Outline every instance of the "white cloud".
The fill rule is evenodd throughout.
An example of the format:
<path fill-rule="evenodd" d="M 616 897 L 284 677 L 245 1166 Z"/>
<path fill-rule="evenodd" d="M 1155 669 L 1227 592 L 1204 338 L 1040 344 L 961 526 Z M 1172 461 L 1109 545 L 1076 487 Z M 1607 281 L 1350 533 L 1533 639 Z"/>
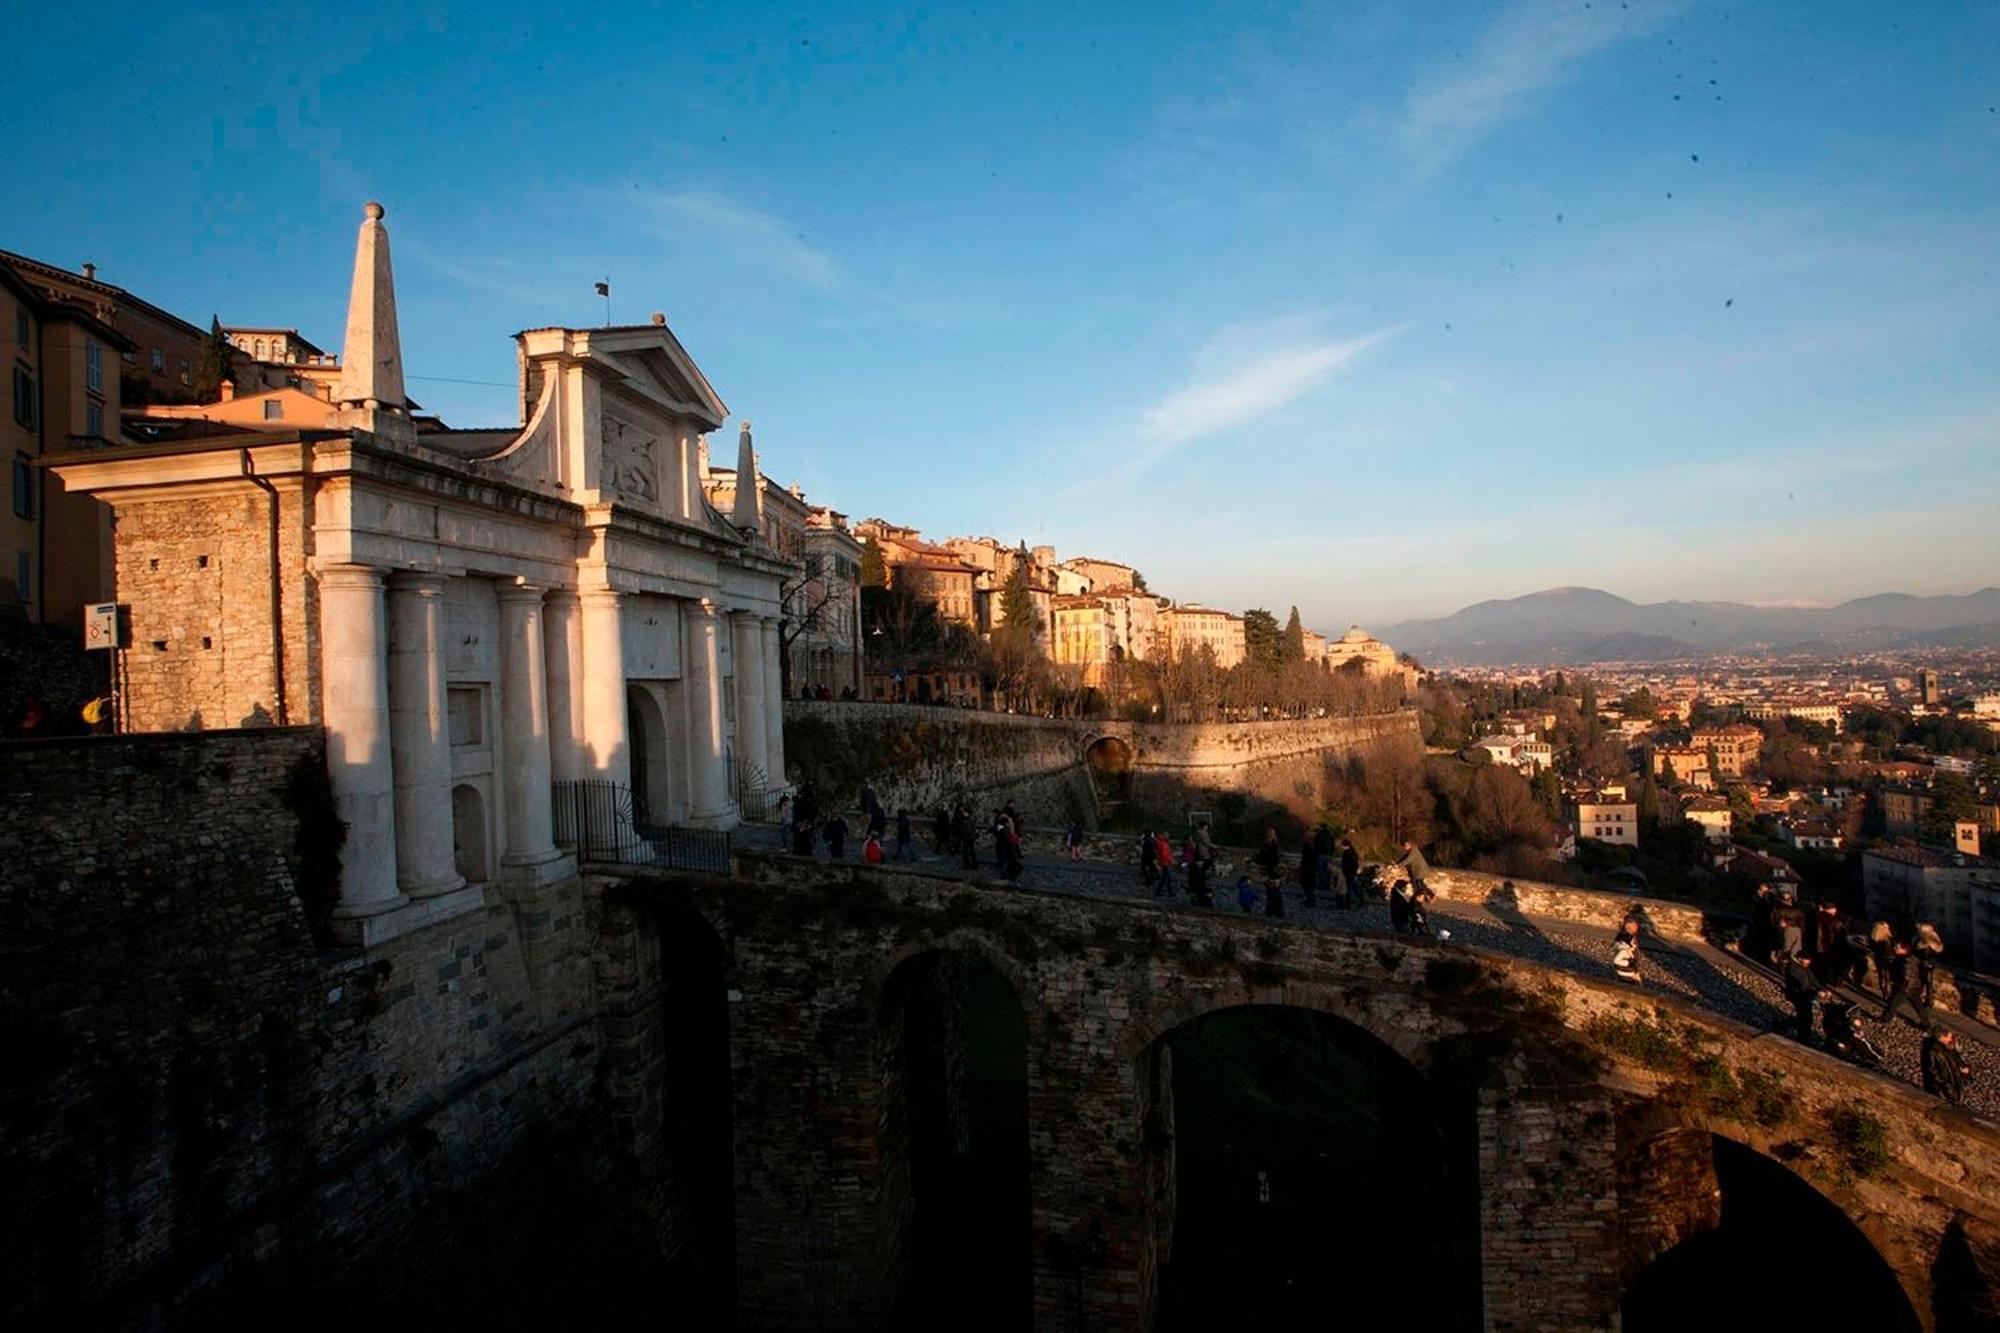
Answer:
<path fill-rule="evenodd" d="M 814 289 L 830 293 L 842 289 L 848 281 L 841 267 L 831 256 L 805 242 L 802 236 L 781 218 L 719 193 L 699 190 L 667 191 L 635 191 L 631 199 L 652 219 L 681 238 L 689 231 L 697 232 L 737 258 Z"/>
<path fill-rule="evenodd" d="M 1655 31 L 1679 8 L 1673 3 L 1635 3 L 1615 8 L 1607 3 L 1587 7 L 1572 0 L 1518 0 L 1487 29 L 1471 56 L 1439 68 L 1409 92 L 1398 129 L 1403 145 L 1416 155 L 1420 169 L 1434 171 L 1505 123 L 1526 111 L 1537 93 L 1560 80 L 1571 66 L 1614 44 Z"/>
<path fill-rule="evenodd" d="M 1401 328 L 1386 328 L 1347 340 L 1293 339 L 1271 345 L 1272 330 L 1296 325 L 1288 320 L 1284 324 L 1226 330 L 1211 341 L 1197 361 L 1195 381 L 1172 392 L 1142 414 L 1143 435 L 1155 445 L 1154 457 L 1187 442 L 1236 428 L 1296 402 L 1327 381 L 1363 351 L 1399 332 Z"/>

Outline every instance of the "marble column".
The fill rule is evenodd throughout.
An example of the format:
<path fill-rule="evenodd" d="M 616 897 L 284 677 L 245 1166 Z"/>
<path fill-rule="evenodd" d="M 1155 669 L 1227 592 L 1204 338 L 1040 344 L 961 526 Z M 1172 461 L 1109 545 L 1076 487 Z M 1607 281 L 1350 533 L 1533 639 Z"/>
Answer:
<path fill-rule="evenodd" d="M 318 573 L 327 764 L 337 812 L 347 826 L 339 897 L 332 914 L 336 935 L 351 941 L 367 939 L 366 921 L 406 905 L 407 899 L 397 886 L 394 787 L 391 753 L 383 573 L 375 568 L 333 564 Z"/>
<path fill-rule="evenodd" d="M 783 730 L 782 685 L 783 676 L 780 663 L 782 648 L 779 623 L 775 617 L 767 617 L 761 621 L 761 635 L 765 666 L 765 680 L 762 703 L 766 713 L 766 756 L 765 763 L 769 787 L 775 791 L 787 787 Z"/>
<path fill-rule="evenodd" d="M 397 879 L 402 892 L 415 900 L 453 892 L 465 884 L 455 867 L 450 754 L 446 704 L 444 577 L 438 574 L 399 572 L 389 578 L 389 615 L 392 628 L 389 679 Z"/>
<path fill-rule="evenodd" d="M 683 612 L 688 729 L 691 823 L 705 826 L 729 823 L 731 800 L 727 787 L 720 674 L 718 613 L 712 600 L 683 601 Z"/>
<path fill-rule="evenodd" d="M 580 593 L 581 615 L 582 681 L 577 693 L 581 709 L 582 759 L 586 776 L 629 786 L 631 779 L 626 678 L 624 665 L 621 610 L 622 594 L 611 590 L 593 590 Z"/>
<path fill-rule="evenodd" d="M 497 590 L 500 617 L 503 774 L 502 778 L 506 819 L 506 849 L 502 857 L 502 867 L 538 866 L 555 860 L 561 855 L 554 845 L 551 812 L 551 754 L 544 661 L 543 588 L 502 584 Z"/>
<path fill-rule="evenodd" d="M 758 619 L 752 612 L 735 612 L 730 615 L 734 677 L 736 725 L 735 750 L 739 782 L 747 782 L 753 773 L 764 771 L 768 758 L 766 736 L 767 712 L 763 696 L 765 668 L 763 637 Z M 771 783 L 766 775 L 765 786 L 778 785 Z"/>
<path fill-rule="evenodd" d="M 546 594 L 543 611 L 544 647 L 548 695 L 549 740 L 552 778 L 556 781 L 572 781 L 585 776 L 581 699 L 579 691 L 584 675 L 583 670 L 581 603 L 575 590 L 553 589 Z"/>

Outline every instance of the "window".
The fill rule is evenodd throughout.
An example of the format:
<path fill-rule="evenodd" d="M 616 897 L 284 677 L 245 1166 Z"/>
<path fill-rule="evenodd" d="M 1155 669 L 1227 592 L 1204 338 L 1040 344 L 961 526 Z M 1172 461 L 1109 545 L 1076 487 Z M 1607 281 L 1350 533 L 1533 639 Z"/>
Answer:
<path fill-rule="evenodd" d="M 189 361 L 182 357 L 179 361 L 179 379 L 181 384 L 185 386 L 191 384 L 191 369 Z"/>
<path fill-rule="evenodd" d="M 283 402 L 275 399 L 265 401 L 263 405 L 263 418 L 268 421 L 275 420 L 282 420 L 284 416 Z"/>
<path fill-rule="evenodd" d="M 12 467 L 12 505 L 14 516 L 31 521 L 35 516 L 35 498 L 34 475 L 27 454 L 16 452 Z"/>
<path fill-rule="evenodd" d="M 151 349 L 150 363 L 152 371 L 156 373 L 163 372 L 165 367 L 165 358 L 162 349 L 156 346 Z"/>
<path fill-rule="evenodd" d="M 101 404 L 93 400 L 86 403 L 86 436 L 92 438 L 101 438 L 103 434 L 103 409 Z"/>
<path fill-rule="evenodd" d="M 94 342 L 86 342 L 86 382 L 88 390 L 101 393 L 103 389 L 102 356 L 102 347 Z"/>
<path fill-rule="evenodd" d="M 25 368 L 15 366 L 12 375 L 13 417 L 16 423 L 24 428 L 33 429 L 37 423 L 35 380 Z"/>

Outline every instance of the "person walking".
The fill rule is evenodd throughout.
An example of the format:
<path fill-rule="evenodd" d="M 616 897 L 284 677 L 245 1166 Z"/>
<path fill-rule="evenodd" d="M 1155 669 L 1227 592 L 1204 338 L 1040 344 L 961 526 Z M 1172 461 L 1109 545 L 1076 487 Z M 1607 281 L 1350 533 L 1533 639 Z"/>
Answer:
<path fill-rule="evenodd" d="M 1614 941 L 1612 951 L 1612 962 L 1615 974 L 1619 980 L 1635 985 L 1642 984 L 1640 969 L 1641 948 L 1640 943 L 1640 923 L 1636 917 L 1628 915 L 1624 920 Z"/>
<path fill-rule="evenodd" d="M 1080 821 L 1072 819 L 1065 834 L 1065 844 L 1069 860 L 1073 862 L 1083 861 L 1084 832 Z"/>
<path fill-rule="evenodd" d="M 1820 899 L 1814 906 L 1809 925 L 1809 936 L 1804 947 L 1815 958 L 1815 970 L 1823 986 L 1834 985 L 1839 975 L 1838 969 L 1845 962 L 1843 941 L 1837 904 L 1829 899 Z"/>
<path fill-rule="evenodd" d="M 1252 861 L 1260 868 L 1266 891 L 1266 916 L 1281 918 L 1285 915 L 1282 891 L 1282 850 L 1275 828 L 1265 827 L 1263 842 Z"/>
<path fill-rule="evenodd" d="M 839 812 L 835 811 L 824 825 L 823 834 L 831 858 L 835 860 L 844 860 L 844 845 L 849 830 L 846 822 Z"/>
<path fill-rule="evenodd" d="M 1198 856 L 1202 864 L 1204 879 L 1213 876 L 1218 859 L 1218 853 L 1212 838 L 1208 821 L 1204 820 L 1197 824 L 1194 833 Z"/>
<path fill-rule="evenodd" d="M 1430 870 L 1424 855 L 1412 840 L 1405 839 L 1402 843 L 1403 854 L 1398 860 L 1398 864 L 1405 872 L 1408 878 L 1412 896 L 1432 896 L 1426 883 Z"/>
<path fill-rule="evenodd" d="M 1911 996 L 1915 967 L 1910 946 L 1897 941 L 1892 948 L 1889 972 L 1890 982 L 1888 992 L 1879 1021 L 1888 1022 L 1900 1004 L 1910 1011 L 1911 1020 L 1920 1026 L 1924 1026 L 1924 1014 L 1918 1009 Z"/>
<path fill-rule="evenodd" d="M 961 800 L 954 815 L 953 834 L 964 868 L 968 870 L 976 869 L 978 865 L 977 850 L 970 803 Z"/>
<path fill-rule="evenodd" d="M 1155 885 L 1158 874 L 1158 847 L 1153 830 L 1145 829 L 1138 838 L 1137 848 L 1140 876 L 1142 884 L 1150 888 Z"/>
<path fill-rule="evenodd" d="M 1236 899 L 1241 910 L 1246 914 L 1253 913 L 1257 900 L 1257 892 L 1248 873 L 1239 876 L 1236 886 Z"/>
<path fill-rule="evenodd" d="M 1198 839 L 1194 833 L 1190 833 L 1182 847 L 1181 857 L 1186 877 L 1188 897 L 1197 906 L 1213 906 L 1208 886 L 1208 867 L 1202 856 Z"/>
<path fill-rule="evenodd" d="M 869 865 L 881 865 L 884 859 L 883 847 L 879 835 L 871 830 L 865 835 L 862 851 L 862 860 Z"/>
<path fill-rule="evenodd" d="M 1797 907 L 1793 890 L 1783 888 L 1780 892 L 1780 906 L 1777 916 L 1780 952 L 1785 958 L 1801 956 L 1805 949 L 1803 912 Z"/>
<path fill-rule="evenodd" d="M 1165 830 L 1160 830 L 1155 837 L 1155 859 L 1159 867 L 1158 878 L 1154 891 L 1154 897 L 1172 896 L 1173 891 L 1172 870 L 1174 862 L 1171 840 Z"/>
<path fill-rule="evenodd" d="M 1889 991 L 1891 966 L 1893 958 L 1894 936 L 1892 928 L 1886 920 L 1877 920 L 1871 926 L 1868 938 L 1868 949 L 1874 964 L 1876 989 L 1879 994 L 1886 998 Z"/>
<path fill-rule="evenodd" d="M 1934 1026 L 1926 1033 L 1921 1050 L 1922 1081 L 1926 1091 L 1953 1105 L 1962 1104 L 1965 1081 L 1972 1071 L 1959 1046 L 1956 1033 L 1952 1029 Z"/>
<path fill-rule="evenodd" d="M 896 817 L 896 844 L 895 859 L 899 862 L 907 862 L 914 863 L 918 859 L 915 851 L 913 822 L 908 810 L 904 808 L 898 810 Z"/>
<path fill-rule="evenodd" d="M 1361 864 L 1360 855 L 1351 838 L 1343 840 L 1340 853 L 1340 867 L 1342 879 L 1342 892 L 1340 904 L 1344 909 L 1361 906 L 1359 880 Z"/>
<path fill-rule="evenodd" d="M 1921 921 L 1916 927 L 1911 949 L 1916 968 L 1915 996 L 1919 1007 L 1927 1013 L 1933 1006 L 1935 975 L 1945 950 L 1944 942 L 1933 923 Z"/>
<path fill-rule="evenodd" d="M 1787 960 L 1783 973 L 1783 984 L 1787 995 L 1794 1007 L 1798 1038 L 1804 1044 L 1811 1045 L 1816 1028 L 1818 1006 L 1823 993 L 1818 980 L 1810 969 L 1810 956 L 1794 956 Z"/>

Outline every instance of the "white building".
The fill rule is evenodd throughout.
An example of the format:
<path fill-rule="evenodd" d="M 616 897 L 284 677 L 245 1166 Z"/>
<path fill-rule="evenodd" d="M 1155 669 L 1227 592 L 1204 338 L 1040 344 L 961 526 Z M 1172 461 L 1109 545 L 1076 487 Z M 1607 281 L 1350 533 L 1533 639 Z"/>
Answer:
<path fill-rule="evenodd" d="M 766 544 L 755 485 L 737 488 L 735 513 L 718 514 L 700 488 L 700 437 L 723 424 L 728 411 L 659 315 L 641 327 L 532 329 L 517 336 L 524 424 L 417 435 L 408 416 L 384 210 L 371 203 L 359 233 L 333 429 L 290 429 L 81 453 L 55 467 L 65 486 L 108 502 L 117 514 L 117 597 L 129 606 L 131 646 L 122 653 L 124 727 L 135 730 L 284 723 L 322 726 L 337 810 L 348 826 L 335 932 L 363 945 L 481 907 L 489 889 L 519 899 L 575 873 L 558 846 L 553 785 L 596 779 L 631 792 L 629 823 L 727 828 L 737 821 L 740 774 L 761 771 L 775 787 L 784 775 L 778 663 L 780 585 L 798 572 Z M 745 440 L 738 475 L 757 475 Z"/>

